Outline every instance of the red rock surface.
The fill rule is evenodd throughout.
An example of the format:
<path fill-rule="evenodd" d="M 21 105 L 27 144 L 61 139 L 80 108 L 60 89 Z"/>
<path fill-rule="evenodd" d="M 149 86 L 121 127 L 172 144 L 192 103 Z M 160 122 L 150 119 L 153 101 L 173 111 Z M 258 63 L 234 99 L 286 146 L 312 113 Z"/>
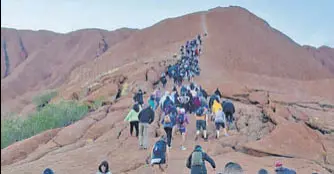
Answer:
<path fill-rule="evenodd" d="M 236 107 L 236 130 L 230 130 L 230 137 L 221 137 L 218 141 L 213 138 L 214 129 L 213 124 L 209 123 L 209 143 L 198 142 L 216 161 L 218 169 L 222 169 L 227 162 L 232 161 L 240 163 L 247 173 L 256 173 L 261 167 L 273 172 L 273 163 L 279 159 L 288 167 L 296 169 L 297 173 L 330 173 L 334 171 L 333 145 L 334 95 L 333 91 L 334 81 L 330 63 L 322 64 L 321 59 L 330 62 L 332 54 L 331 49 L 318 48 L 324 52 L 319 59 L 314 57 L 309 50 L 299 45 L 245 9 L 237 7 L 216 8 L 206 12 L 201 12 L 175 18 L 167 19 L 152 26 L 129 34 L 127 39 L 117 39 L 107 52 L 95 61 L 91 60 L 100 33 L 95 30 L 82 30 L 63 35 L 54 42 L 60 47 L 56 49 L 49 48 L 50 44 L 35 55 L 50 52 L 55 55 L 70 54 L 62 58 L 58 57 L 54 61 L 50 55 L 46 60 L 36 59 L 23 61 L 8 77 L 2 80 L 2 93 L 7 92 L 1 102 L 11 106 L 19 101 L 32 96 L 28 89 L 40 90 L 52 87 L 59 87 L 60 95 L 56 100 L 62 97 L 69 98 L 75 93 L 86 94 L 78 100 L 82 102 L 88 102 L 104 95 L 109 104 L 91 113 L 81 120 L 60 130 L 46 142 L 39 142 L 39 135 L 12 145 L 1 151 L 1 173 L 40 173 L 45 167 L 51 167 L 58 173 L 95 173 L 98 165 L 102 160 L 108 160 L 113 173 L 151 173 L 151 169 L 144 163 L 149 151 L 138 150 L 138 139 L 129 136 L 128 124 L 122 121 L 132 105 L 132 93 L 141 87 L 146 92 L 145 101 L 153 90 L 152 84 L 167 65 L 175 61 L 173 55 L 177 53 L 180 45 L 200 33 L 207 32 L 208 36 L 204 38 L 203 53 L 200 59 L 201 76 L 194 79 L 211 93 L 218 87 L 225 97 L 232 100 Z M 195 119 L 191 116 L 186 145 L 188 149 L 184 151 L 179 150 L 180 134 L 174 138 L 168 173 L 189 173 L 185 166 L 185 161 L 195 144 Z M 44 77 L 31 72 L 31 67 L 46 74 L 53 68 L 66 71 L 66 80 L 58 78 L 65 74 L 56 71 L 35 86 L 29 85 Z M 155 124 L 150 126 L 150 146 L 156 139 L 154 135 L 164 133 Z M 21 155 L 11 149 L 26 144 L 35 150 L 27 150 Z M 122 88 L 124 95 L 117 101 L 111 100 L 118 88 Z M 31 75 L 31 83 L 19 86 L 24 74 Z M 30 145 L 31 140 L 35 140 L 39 145 Z M 19 94 L 23 96 L 6 101 Z M 21 102 L 21 107 L 26 106 L 28 102 Z M 94 90 L 90 93 L 85 93 L 88 89 Z M 168 83 L 167 87 L 171 90 L 172 85 Z M 149 81 L 144 81 L 147 73 Z M 35 64 L 41 61 L 48 64 Z M 208 172 L 212 171 L 208 165 Z"/>

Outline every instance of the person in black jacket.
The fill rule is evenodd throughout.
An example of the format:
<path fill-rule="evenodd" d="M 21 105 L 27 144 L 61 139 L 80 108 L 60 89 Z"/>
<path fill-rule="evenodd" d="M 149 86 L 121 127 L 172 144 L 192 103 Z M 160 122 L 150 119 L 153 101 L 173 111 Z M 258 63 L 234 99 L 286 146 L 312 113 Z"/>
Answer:
<path fill-rule="evenodd" d="M 143 96 L 144 94 L 140 88 L 133 98 L 135 103 L 137 103 L 141 105 L 141 107 L 144 103 Z"/>
<path fill-rule="evenodd" d="M 155 114 L 153 110 L 150 106 L 147 106 L 146 108 L 141 111 L 140 112 L 138 116 L 139 122 L 139 142 L 140 148 L 147 149 L 148 145 L 148 128 L 150 124 L 154 121 Z"/>
<path fill-rule="evenodd" d="M 235 108 L 233 104 L 230 100 L 225 100 L 227 101 L 223 101 L 222 105 L 223 109 L 224 114 L 225 112 L 226 119 L 228 124 L 231 125 L 233 123 L 234 119 L 233 115 L 235 112 Z"/>
<path fill-rule="evenodd" d="M 216 165 L 213 159 L 203 151 L 201 146 L 200 145 L 196 145 L 194 150 L 188 158 L 187 160 L 186 167 L 190 169 L 191 169 L 191 174 L 207 174 L 207 170 L 205 165 L 205 161 L 209 162 L 215 171 Z"/>

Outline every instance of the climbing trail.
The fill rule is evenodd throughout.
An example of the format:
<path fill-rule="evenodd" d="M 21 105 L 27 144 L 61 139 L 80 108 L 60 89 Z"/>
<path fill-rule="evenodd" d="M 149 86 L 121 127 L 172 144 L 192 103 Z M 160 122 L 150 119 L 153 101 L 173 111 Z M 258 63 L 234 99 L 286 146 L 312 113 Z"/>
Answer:
<path fill-rule="evenodd" d="M 207 26 L 206 19 L 206 12 L 202 12 L 204 13 L 201 15 L 201 21 L 202 29 L 204 34 L 208 34 Z"/>

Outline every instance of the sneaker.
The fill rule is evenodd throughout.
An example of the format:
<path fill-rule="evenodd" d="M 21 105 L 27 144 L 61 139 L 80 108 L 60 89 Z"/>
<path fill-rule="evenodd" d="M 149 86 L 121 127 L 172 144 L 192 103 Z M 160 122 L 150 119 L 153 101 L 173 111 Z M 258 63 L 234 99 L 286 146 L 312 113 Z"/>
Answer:
<path fill-rule="evenodd" d="M 181 146 L 181 150 L 183 151 L 187 150 L 187 148 L 183 146 Z"/>
<path fill-rule="evenodd" d="M 227 136 L 228 138 L 229 134 L 224 134 L 226 138 Z"/>
<path fill-rule="evenodd" d="M 167 148 L 169 148 L 170 151 L 172 148 L 171 146 Z"/>

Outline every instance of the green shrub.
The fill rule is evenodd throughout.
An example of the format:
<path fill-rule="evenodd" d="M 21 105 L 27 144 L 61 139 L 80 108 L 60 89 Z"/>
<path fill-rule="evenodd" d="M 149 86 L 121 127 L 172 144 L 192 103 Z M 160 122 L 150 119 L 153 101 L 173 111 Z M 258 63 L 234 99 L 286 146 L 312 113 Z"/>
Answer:
<path fill-rule="evenodd" d="M 101 97 L 97 99 L 93 102 L 93 109 L 96 110 L 100 107 L 102 106 L 104 99 L 105 101 L 104 97 Z"/>
<path fill-rule="evenodd" d="M 35 96 L 32 100 L 34 104 L 38 107 L 40 107 L 49 103 L 50 100 L 58 95 L 57 91 L 47 91 L 42 94 Z"/>
<path fill-rule="evenodd" d="M 44 107 L 40 110 L 35 112 L 36 113 L 31 114 L 25 119 L 15 117 L 13 118 L 5 119 L 1 121 L 1 148 L 4 148 L 15 142 L 28 138 L 47 130 L 66 126 L 80 119 L 87 114 L 89 108 L 85 105 L 80 104 L 74 101 L 63 101 L 54 104 L 50 104 Z"/>

